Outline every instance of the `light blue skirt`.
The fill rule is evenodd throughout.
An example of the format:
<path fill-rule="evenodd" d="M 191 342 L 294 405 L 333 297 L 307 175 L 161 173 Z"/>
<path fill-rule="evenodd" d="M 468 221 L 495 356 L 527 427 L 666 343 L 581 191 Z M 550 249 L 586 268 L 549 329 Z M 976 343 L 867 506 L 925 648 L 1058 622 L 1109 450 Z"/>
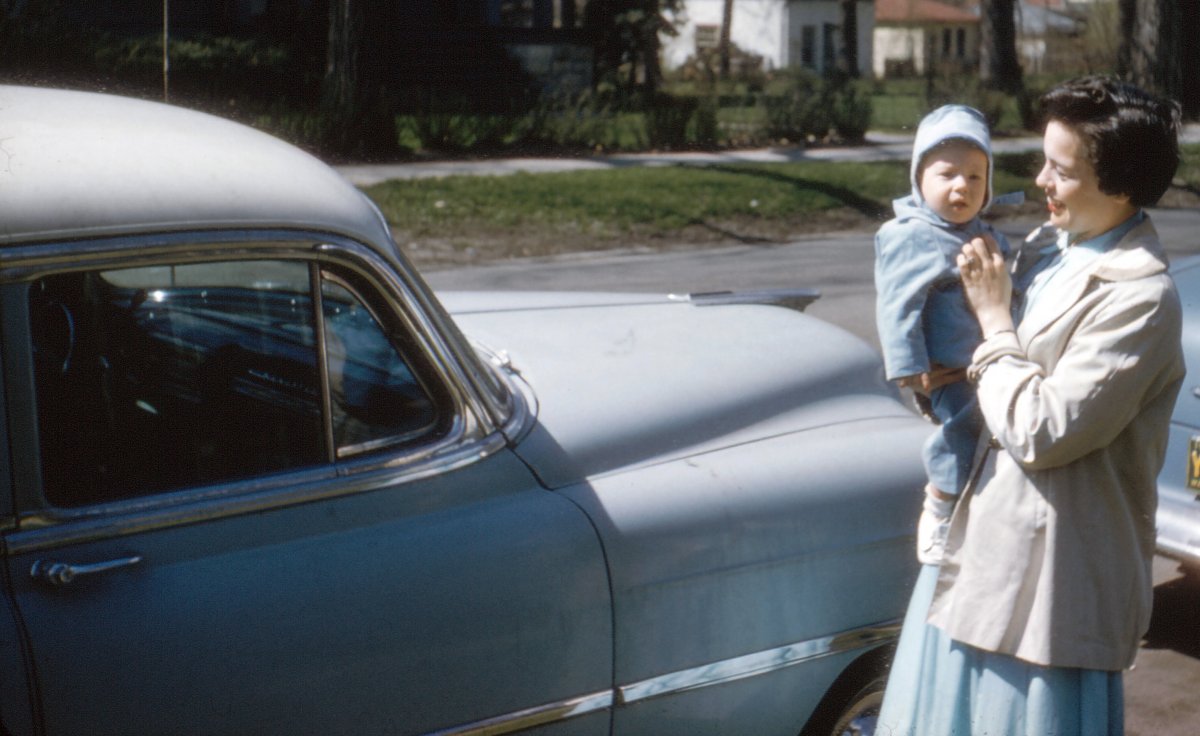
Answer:
<path fill-rule="evenodd" d="M 1122 672 L 1036 666 L 1007 655 L 988 652 L 951 640 L 941 630 L 925 623 L 936 585 L 938 568 L 927 564 L 920 572 L 905 620 L 874 736 L 1122 736 L 1124 729 Z"/>

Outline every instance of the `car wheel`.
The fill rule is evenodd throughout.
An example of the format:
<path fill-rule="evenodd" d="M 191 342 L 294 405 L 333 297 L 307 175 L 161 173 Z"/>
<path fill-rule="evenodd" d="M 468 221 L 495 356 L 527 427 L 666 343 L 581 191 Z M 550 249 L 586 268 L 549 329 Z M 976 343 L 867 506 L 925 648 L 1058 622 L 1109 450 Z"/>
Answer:
<path fill-rule="evenodd" d="M 879 675 L 865 683 L 846 701 L 840 714 L 828 732 L 829 736 L 873 736 L 883 699 L 887 679 L 885 675 Z"/>

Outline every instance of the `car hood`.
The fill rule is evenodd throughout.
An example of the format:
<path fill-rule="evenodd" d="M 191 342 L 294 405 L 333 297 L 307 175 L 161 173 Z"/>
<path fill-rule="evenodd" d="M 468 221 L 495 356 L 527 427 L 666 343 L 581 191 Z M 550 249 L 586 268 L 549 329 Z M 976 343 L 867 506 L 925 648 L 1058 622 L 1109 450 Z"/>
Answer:
<path fill-rule="evenodd" d="M 787 308 L 758 305 L 701 306 L 671 297 L 601 294 L 440 294 L 468 337 L 510 357 L 513 368 L 535 396 L 537 422 L 515 449 L 549 488 L 559 488 L 576 481 L 780 435 L 884 417 L 911 416 L 884 380 L 879 355 L 861 340 L 836 327 Z"/>

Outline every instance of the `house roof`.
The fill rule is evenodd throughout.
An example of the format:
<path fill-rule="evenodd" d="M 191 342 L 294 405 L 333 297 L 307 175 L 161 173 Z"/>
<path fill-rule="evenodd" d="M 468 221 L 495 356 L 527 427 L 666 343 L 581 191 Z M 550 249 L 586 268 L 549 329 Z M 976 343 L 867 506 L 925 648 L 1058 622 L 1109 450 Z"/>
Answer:
<path fill-rule="evenodd" d="M 877 23 L 915 24 L 928 23 L 969 23 L 974 24 L 979 22 L 978 16 L 968 10 L 935 0 L 875 0 L 875 19 Z"/>

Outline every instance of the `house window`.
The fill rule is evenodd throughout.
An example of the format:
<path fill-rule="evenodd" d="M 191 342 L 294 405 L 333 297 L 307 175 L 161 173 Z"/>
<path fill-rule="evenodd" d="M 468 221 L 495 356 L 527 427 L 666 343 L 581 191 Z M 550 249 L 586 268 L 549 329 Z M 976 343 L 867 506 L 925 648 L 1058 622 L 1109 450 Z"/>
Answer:
<path fill-rule="evenodd" d="M 719 47 L 720 37 L 720 25 L 697 25 L 695 29 L 695 47 L 697 51 L 715 49 Z"/>
<path fill-rule="evenodd" d="M 951 29 L 945 27 L 942 32 L 942 55 L 944 58 L 951 56 L 952 44 L 952 36 Z"/>
<path fill-rule="evenodd" d="M 809 68 L 815 68 L 816 64 L 816 27 L 812 25 L 804 25 L 801 30 L 801 47 L 799 56 L 802 66 Z"/>
<path fill-rule="evenodd" d="M 957 58 L 962 59 L 966 58 L 966 34 L 965 29 L 959 28 L 956 32 L 956 52 Z"/>
<path fill-rule="evenodd" d="M 831 70 L 836 66 L 839 47 L 840 27 L 834 24 L 823 24 L 822 63 L 822 70 Z"/>

